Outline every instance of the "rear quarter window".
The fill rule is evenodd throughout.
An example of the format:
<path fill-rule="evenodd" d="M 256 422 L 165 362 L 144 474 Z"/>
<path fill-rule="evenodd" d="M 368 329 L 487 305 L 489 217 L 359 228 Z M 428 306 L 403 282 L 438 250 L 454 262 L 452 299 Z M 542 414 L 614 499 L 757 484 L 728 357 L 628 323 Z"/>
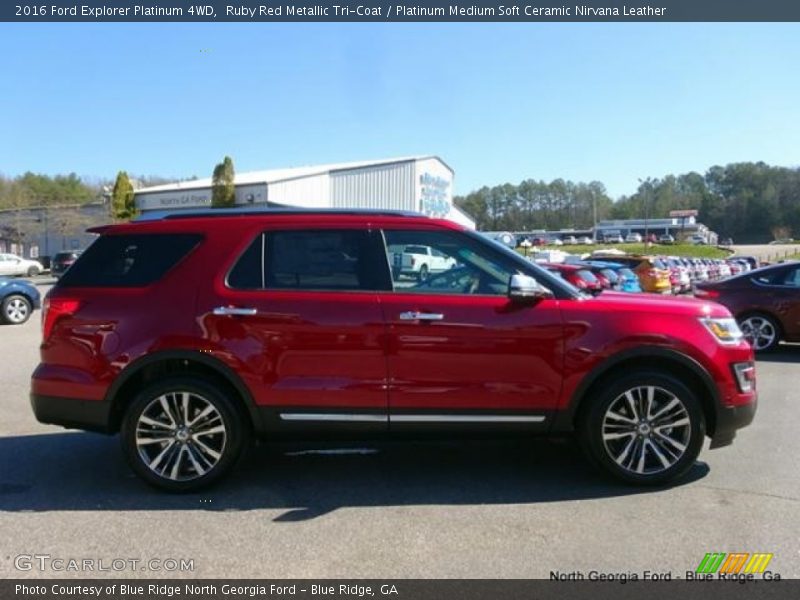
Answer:
<path fill-rule="evenodd" d="M 140 287 L 149 285 L 159 280 L 173 267 L 196 247 L 203 237 L 198 234 L 126 234 L 101 236 L 84 252 L 59 281 L 59 287 Z"/>

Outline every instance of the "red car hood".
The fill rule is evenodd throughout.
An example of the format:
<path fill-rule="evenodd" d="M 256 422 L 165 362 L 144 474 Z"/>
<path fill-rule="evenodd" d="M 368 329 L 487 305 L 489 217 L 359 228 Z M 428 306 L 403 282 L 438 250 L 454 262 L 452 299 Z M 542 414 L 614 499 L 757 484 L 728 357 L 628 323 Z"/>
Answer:
<path fill-rule="evenodd" d="M 633 312 L 646 312 L 656 314 L 676 314 L 700 317 L 704 316 L 721 317 L 730 317 L 731 315 L 727 308 L 720 304 L 704 300 L 688 297 L 665 296 L 657 294 L 639 293 L 635 294 L 611 291 L 606 291 L 586 301 L 597 303 L 609 309 Z"/>

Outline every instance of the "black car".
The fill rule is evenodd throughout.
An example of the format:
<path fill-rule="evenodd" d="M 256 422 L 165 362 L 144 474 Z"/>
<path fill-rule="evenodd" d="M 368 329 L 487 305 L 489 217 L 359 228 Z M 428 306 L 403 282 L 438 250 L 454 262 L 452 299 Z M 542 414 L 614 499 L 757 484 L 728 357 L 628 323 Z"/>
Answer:
<path fill-rule="evenodd" d="M 52 276 L 59 277 L 75 262 L 82 251 L 77 250 L 75 251 L 70 251 L 57 253 L 52 259 L 51 268 Z"/>

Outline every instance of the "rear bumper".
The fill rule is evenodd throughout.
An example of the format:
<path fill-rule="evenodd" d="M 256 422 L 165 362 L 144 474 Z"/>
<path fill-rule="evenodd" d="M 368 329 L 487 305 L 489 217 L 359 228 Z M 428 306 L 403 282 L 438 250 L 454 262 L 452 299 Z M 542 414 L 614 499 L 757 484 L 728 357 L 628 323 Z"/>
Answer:
<path fill-rule="evenodd" d="M 110 404 L 103 401 L 90 401 L 53 396 L 47 396 L 31 393 L 30 398 L 31 406 L 38 421 L 47 424 L 59 425 L 66 428 L 79 429 L 107 433 L 111 432 L 110 421 Z"/>
<path fill-rule="evenodd" d="M 732 443 L 736 435 L 736 431 L 741 428 L 748 426 L 753 420 L 757 409 L 757 400 L 751 403 L 743 405 L 719 408 L 717 412 L 715 429 L 711 441 L 710 449 L 717 448 L 726 446 Z"/>

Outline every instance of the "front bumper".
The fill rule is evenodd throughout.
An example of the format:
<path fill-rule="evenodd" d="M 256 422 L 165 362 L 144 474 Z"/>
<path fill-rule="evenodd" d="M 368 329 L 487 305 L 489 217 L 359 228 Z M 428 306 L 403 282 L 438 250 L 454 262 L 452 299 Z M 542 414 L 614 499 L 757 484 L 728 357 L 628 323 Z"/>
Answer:
<path fill-rule="evenodd" d="M 88 400 L 51 396 L 47 396 L 31 393 L 30 398 L 31 406 L 38 421 L 42 423 L 57 425 L 67 428 L 107 433 L 111 432 L 110 421 L 110 404 L 104 401 Z"/>
<path fill-rule="evenodd" d="M 757 409 L 757 402 L 755 399 L 753 402 L 743 405 L 719 408 L 716 415 L 716 421 L 713 435 L 711 439 L 710 449 L 712 449 L 726 446 L 732 443 L 736 435 L 736 431 L 741 428 L 748 426 L 753 420 Z"/>

